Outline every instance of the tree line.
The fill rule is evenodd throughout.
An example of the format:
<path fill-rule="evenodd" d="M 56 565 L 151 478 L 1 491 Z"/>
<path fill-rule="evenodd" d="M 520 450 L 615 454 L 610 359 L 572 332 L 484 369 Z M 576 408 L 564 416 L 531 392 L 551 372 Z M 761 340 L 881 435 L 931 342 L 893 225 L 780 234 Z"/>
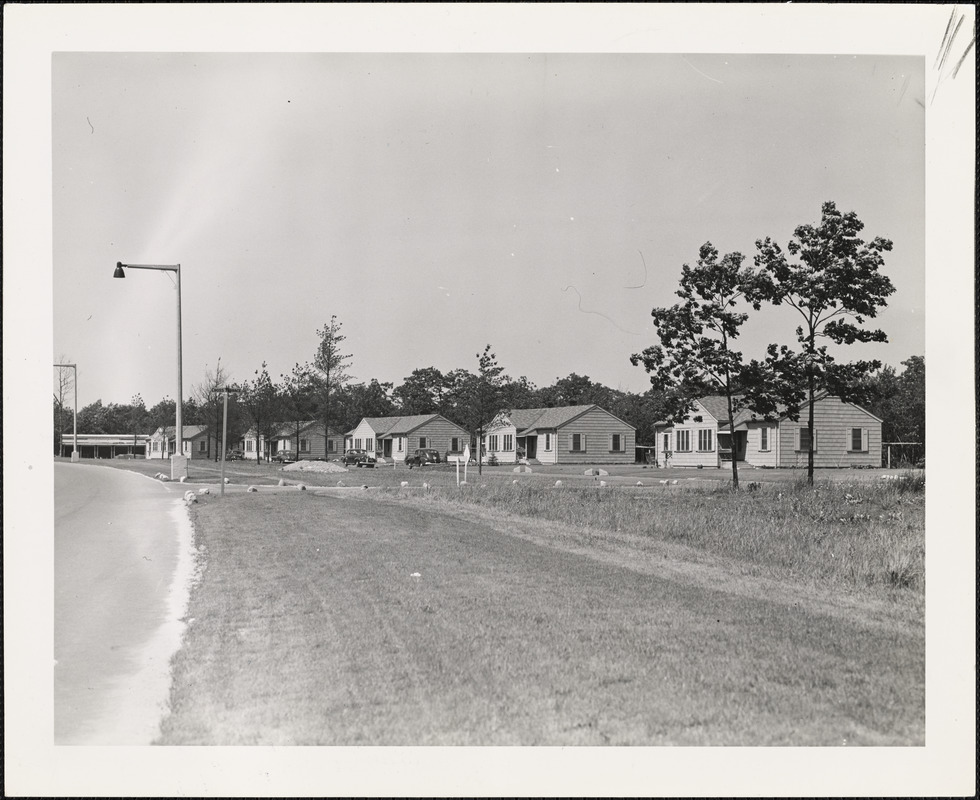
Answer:
<path fill-rule="evenodd" d="M 233 385 L 219 358 L 182 404 L 184 425 L 203 425 L 221 441 L 224 388 L 234 389 L 228 405 L 228 443 L 237 443 L 248 429 L 257 430 L 268 442 L 288 434 L 298 441 L 302 424 L 317 420 L 333 433 L 350 430 L 364 417 L 438 413 L 463 426 L 479 441 L 486 425 L 502 409 L 597 404 L 637 428 L 637 443 L 653 443 L 655 424 L 684 419 L 696 398 L 718 393 L 727 399 L 730 421 L 744 407 L 765 414 L 784 412 L 794 419 L 806 413 L 812 443 L 812 400 L 823 390 L 860 404 L 884 420 L 884 441 L 918 441 L 924 446 L 924 357 L 912 356 L 901 374 L 877 361 L 838 362 L 827 346 L 887 340 L 883 331 L 866 327 L 895 288 L 880 270 L 893 243 L 878 236 L 867 244 L 857 236 L 864 226 L 853 212 L 841 213 L 832 202 L 822 204 L 821 224 L 798 226 L 785 251 L 769 237 L 757 241 L 753 268 L 744 266 L 745 257 L 736 251 L 722 256 L 709 241 L 701 247 L 697 264 L 683 264 L 677 305 L 651 310 L 659 342 L 629 357 L 650 374 L 650 389 L 641 393 L 613 389 L 574 372 L 540 389 L 524 376 L 512 377 L 501 367 L 489 343 L 476 357 L 475 368 L 460 367 L 444 372 L 432 366 L 415 368 L 399 385 L 374 379 L 358 382 L 352 376 L 353 354 L 346 352 L 342 323 L 334 315 L 317 333 L 318 340 L 311 359 L 274 378 L 263 362 L 248 379 Z M 175 402 L 166 397 L 150 409 L 138 394 L 127 404 L 92 403 L 79 411 L 78 432 L 144 434 L 174 423 Z M 791 306 L 801 317 L 793 345 L 770 343 L 763 358 L 747 360 L 735 346 L 742 326 L 765 303 Z M 71 430 L 70 373 L 61 372 L 54 400 L 56 453 L 63 433 Z M 811 447 L 808 473 L 812 482 L 813 455 Z M 733 461 L 733 483 L 738 484 L 737 465 Z"/>

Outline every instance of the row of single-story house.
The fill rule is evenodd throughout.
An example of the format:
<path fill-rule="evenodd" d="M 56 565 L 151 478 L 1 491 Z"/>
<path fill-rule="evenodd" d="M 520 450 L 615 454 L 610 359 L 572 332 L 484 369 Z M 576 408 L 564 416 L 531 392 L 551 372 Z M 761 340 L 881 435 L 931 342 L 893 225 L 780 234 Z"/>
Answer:
<path fill-rule="evenodd" d="M 719 467 L 733 459 L 751 466 L 789 468 L 806 467 L 808 462 L 809 434 L 805 407 L 798 421 L 792 421 L 784 411 L 767 417 L 743 408 L 734 415 L 733 430 L 729 425 L 726 397 L 709 395 L 695 402 L 695 407 L 681 422 L 656 424 L 656 463 L 660 466 L 683 467 Z M 823 392 L 816 397 L 814 407 L 814 466 L 820 468 L 881 467 L 882 420 L 860 407 Z"/>
<path fill-rule="evenodd" d="M 733 458 L 752 467 L 806 467 L 809 441 L 805 413 L 795 422 L 784 411 L 767 417 L 742 408 L 735 416 L 733 431 L 729 427 L 726 398 L 709 395 L 695 402 L 693 410 L 680 422 L 655 425 L 654 462 L 661 467 L 720 467 Z M 501 462 L 620 464 L 634 462 L 637 453 L 636 428 L 595 404 L 579 406 L 507 410 L 498 414 L 485 430 L 481 443 L 484 456 Z M 251 428 L 240 443 L 245 459 L 271 458 L 281 451 L 291 452 L 299 459 L 334 459 L 351 449 L 362 449 L 398 463 L 419 449 L 435 449 L 448 461 L 475 445 L 466 429 L 438 414 L 362 418 L 356 427 L 345 433 L 332 428 L 326 437 L 323 422 L 311 421 L 277 425 L 269 442 Z M 816 398 L 814 416 L 814 460 L 816 468 L 881 467 L 882 421 L 864 409 L 823 392 Z M 209 458 L 218 452 L 215 439 L 204 426 L 184 426 L 183 454 L 191 459 Z M 171 457 L 175 448 L 174 427 L 168 425 L 141 439 L 147 459 Z"/>
<path fill-rule="evenodd" d="M 516 463 L 523 460 L 542 463 L 632 463 L 635 458 L 635 427 L 595 405 L 552 408 L 519 409 L 502 412 L 487 426 L 482 439 L 483 454 L 502 463 Z M 245 457 L 254 459 L 260 451 L 266 459 L 281 451 L 297 452 L 300 458 L 333 458 L 350 449 L 363 449 L 387 460 L 402 462 L 418 449 L 435 449 L 447 461 L 463 456 L 465 449 L 476 446 L 468 431 L 440 414 L 402 416 L 365 417 L 351 430 L 341 436 L 333 430 L 325 448 L 322 423 L 304 423 L 300 429 L 298 452 L 296 426 L 278 426 L 270 445 L 252 429 L 246 433 L 243 448 Z"/>

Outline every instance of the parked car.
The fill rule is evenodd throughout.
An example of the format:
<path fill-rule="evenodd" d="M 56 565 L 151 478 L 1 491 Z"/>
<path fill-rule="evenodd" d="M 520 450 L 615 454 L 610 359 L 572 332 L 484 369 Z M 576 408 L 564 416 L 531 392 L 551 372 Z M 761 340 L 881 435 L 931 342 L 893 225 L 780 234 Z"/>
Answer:
<path fill-rule="evenodd" d="M 375 455 L 363 449 L 351 449 L 346 451 L 341 460 L 344 465 L 348 466 L 353 464 L 359 468 L 366 467 L 374 468 L 377 460 Z"/>
<path fill-rule="evenodd" d="M 243 460 L 244 454 L 242 450 L 238 449 L 232 449 L 226 453 L 225 459 L 230 461 L 239 460 Z"/>
<path fill-rule="evenodd" d="M 437 450 L 425 448 L 426 449 L 416 449 L 413 455 L 406 458 L 406 464 L 409 468 L 416 467 L 420 467 L 426 464 L 441 463 L 442 460 Z"/>
<path fill-rule="evenodd" d="M 299 460 L 295 452 L 288 450 L 279 450 L 272 460 L 282 463 L 293 462 Z"/>

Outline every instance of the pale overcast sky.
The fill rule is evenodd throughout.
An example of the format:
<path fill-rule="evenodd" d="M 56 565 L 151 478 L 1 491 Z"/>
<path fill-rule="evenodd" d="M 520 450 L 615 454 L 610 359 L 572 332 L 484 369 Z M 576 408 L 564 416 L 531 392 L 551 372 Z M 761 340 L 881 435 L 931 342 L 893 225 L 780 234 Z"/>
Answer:
<path fill-rule="evenodd" d="M 818 221 L 823 200 L 858 213 L 869 239 L 879 234 L 895 241 L 885 269 L 898 289 L 880 319 L 890 344 L 851 347 L 851 357 L 877 357 L 891 365 L 924 352 L 925 66 L 923 57 L 701 54 L 361 54 L 72 53 L 53 56 L 54 352 L 80 364 L 79 402 L 127 402 L 138 391 L 149 405 L 175 393 L 175 303 L 168 274 L 130 271 L 125 282 L 111 280 L 114 262 L 181 264 L 185 398 L 220 356 L 234 381 L 247 378 L 266 360 L 274 378 L 314 356 L 317 329 L 337 314 L 357 379 L 399 382 L 416 367 L 475 369 L 477 352 L 490 342 L 507 372 L 544 386 L 574 371 L 623 390 L 644 391 L 649 379 L 628 357 L 655 342 L 650 308 L 673 302 L 682 263 L 693 262 L 703 241 L 753 257 L 755 239 L 770 235 L 785 244 L 797 224 Z M 771 311 L 752 321 L 742 342 L 747 356 L 760 356 L 769 341 L 792 343 L 795 318 Z"/>

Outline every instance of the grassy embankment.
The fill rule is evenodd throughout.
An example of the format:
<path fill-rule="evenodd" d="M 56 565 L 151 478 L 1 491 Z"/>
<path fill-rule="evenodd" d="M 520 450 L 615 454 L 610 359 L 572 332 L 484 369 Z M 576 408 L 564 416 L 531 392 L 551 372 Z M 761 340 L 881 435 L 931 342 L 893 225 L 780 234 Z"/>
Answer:
<path fill-rule="evenodd" d="M 635 527 L 668 499 L 687 500 L 668 516 L 696 533 L 714 508 L 755 518 L 764 512 L 735 504 L 773 505 L 786 498 L 686 492 L 639 495 L 584 487 L 569 491 L 489 480 L 481 487 L 421 490 L 417 485 L 386 490 L 350 488 L 205 495 L 191 508 L 205 569 L 192 597 L 185 645 L 175 658 L 170 717 L 164 722 L 162 744 L 826 744 L 922 744 L 924 733 L 924 632 L 914 604 L 921 587 L 879 582 L 859 592 L 843 584 L 818 589 L 792 578 L 741 573 L 741 563 L 693 547 L 584 526 L 587 520 Z M 860 503 L 845 503 L 856 519 L 834 536 L 849 536 L 871 507 L 921 511 L 921 496 L 896 487 L 882 494 L 869 486 Z M 839 502 L 821 487 L 789 497 L 782 519 L 825 517 Z M 573 523 L 540 519 L 569 512 Z M 682 518 L 680 506 L 696 507 L 698 516 Z M 506 503 L 529 517 L 499 511 Z"/>
<path fill-rule="evenodd" d="M 891 482 L 820 482 L 812 489 L 802 481 L 790 484 L 753 485 L 753 490 L 734 493 L 723 484 L 716 488 L 669 489 L 573 485 L 558 487 L 529 482 L 493 481 L 458 488 L 433 485 L 421 495 L 426 501 L 451 506 L 472 506 L 527 517 L 550 520 L 593 531 L 626 532 L 744 561 L 773 573 L 813 581 L 831 581 L 854 587 L 901 589 L 920 600 L 924 595 L 924 476 L 909 474 Z"/>

